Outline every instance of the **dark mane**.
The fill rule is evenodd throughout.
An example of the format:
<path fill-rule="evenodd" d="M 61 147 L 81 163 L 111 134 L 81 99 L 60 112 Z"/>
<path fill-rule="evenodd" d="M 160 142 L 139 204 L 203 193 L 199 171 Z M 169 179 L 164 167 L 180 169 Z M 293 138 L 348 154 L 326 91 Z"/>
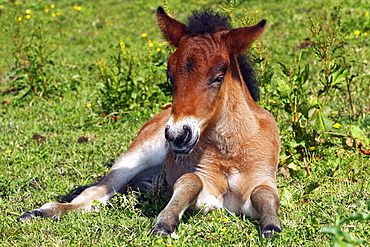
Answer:
<path fill-rule="evenodd" d="M 259 84 L 256 78 L 254 69 L 253 69 L 249 60 L 251 60 L 244 54 L 240 55 L 239 54 L 238 60 L 241 71 L 243 78 L 252 97 L 254 101 L 258 101 L 260 98 L 260 93 Z"/>
<path fill-rule="evenodd" d="M 192 36 L 195 35 L 203 35 L 208 33 L 210 34 L 215 33 L 219 31 L 223 31 L 230 30 L 231 26 L 228 20 L 228 17 L 213 12 L 209 10 L 202 12 L 193 12 L 193 15 L 188 18 L 187 31 L 188 35 Z M 247 56 L 245 54 L 239 55 L 238 60 L 242 75 L 252 97 L 255 101 L 259 101 L 259 85 L 256 79 L 254 71 L 251 65 Z"/>
<path fill-rule="evenodd" d="M 227 17 L 219 15 L 220 14 L 207 10 L 203 12 L 193 12 L 193 15 L 188 18 L 188 20 L 187 31 L 189 35 L 193 35 L 210 33 L 211 34 L 220 31 L 230 30 L 231 28 Z"/>

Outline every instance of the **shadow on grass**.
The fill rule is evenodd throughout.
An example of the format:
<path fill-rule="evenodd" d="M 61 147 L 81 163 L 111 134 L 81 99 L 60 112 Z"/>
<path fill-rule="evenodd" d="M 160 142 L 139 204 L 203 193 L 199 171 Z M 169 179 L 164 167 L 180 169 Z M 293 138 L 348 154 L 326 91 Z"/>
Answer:
<path fill-rule="evenodd" d="M 120 196 L 124 196 L 133 195 L 136 199 L 137 203 L 135 207 L 142 211 L 143 214 L 148 217 L 155 217 L 162 211 L 169 201 L 172 194 L 172 190 L 168 184 L 165 180 L 161 180 L 161 182 L 158 186 L 152 183 L 152 188 L 148 190 L 143 192 L 139 188 L 133 189 L 132 185 L 130 184 L 120 189 L 113 197 Z M 71 191 L 67 194 L 58 196 L 57 199 L 60 202 L 65 203 L 69 203 L 78 196 L 85 190 L 90 187 L 97 185 L 105 178 L 103 177 L 96 182 L 86 185 L 79 186 Z"/>

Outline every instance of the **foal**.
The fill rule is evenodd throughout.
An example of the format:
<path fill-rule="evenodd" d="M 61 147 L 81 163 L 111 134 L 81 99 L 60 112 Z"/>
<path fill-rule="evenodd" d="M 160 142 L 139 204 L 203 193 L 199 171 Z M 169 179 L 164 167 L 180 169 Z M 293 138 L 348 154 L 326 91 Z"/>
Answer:
<path fill-rule="evenodd" d="M 164 164 L 167 182 L 173 187 L 173 194 L 169 203 L 158 216 L 152 232 L 161 235 L 169 235 L 176 230 L 183 213 L 188 208 L 207 211 L 214 209 L 226 208 L 234 213 L 243 213 L 254 219 L 259 219 L 263 236 L 268 238 L 275 232 L 281 232 L 281 226 L 277 214 L 279 203 L 276 185 L 276 173 L 280 144 L 277 126 L 273 117 L 255 102 L 258 97 L 258 90 L 249 66 L 241 54 L 262 34 L 266 21 L 262 21 L 256 25 L 231 30 L 226 18 L 210 12 L 195 14 L 190 18 L 187 26 L 168 16 L 160 6 L 157 11 L 157 22 L 166 40 L 177 49 L 169 58 L 167 75 L 173 86 L 173 104 L 172 108 L 162 112 L 147 122 L 125 154 L 121 156 L 101 182 L 85 190 L 70 203 L 47 203 L 40 208 L 29 211 L 18 218 L 21 222 L 36 216 L 58 217 L 73 209 L 90 211 L 94 200 L 104 203 L 112 197 L 116 191 L 121 191 L 130 186 L 144 191 L 150 188 L 150 183 L 158 177 Z"/>

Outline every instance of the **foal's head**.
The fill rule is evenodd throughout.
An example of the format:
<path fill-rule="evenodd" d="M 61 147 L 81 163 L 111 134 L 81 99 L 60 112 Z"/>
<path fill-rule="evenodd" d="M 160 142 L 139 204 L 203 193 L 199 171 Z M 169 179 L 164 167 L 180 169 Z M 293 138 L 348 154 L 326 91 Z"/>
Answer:
<path fill-rule="evenodd" d="M 170 118 L 165 129 L 165 136 L 174 154 L 188 154 L 193 150 L 197 143 L 201 134 L 210 126 L 216 122 L 222 110 L 225 106 L 225 100 L 227 96 L 227 84 L 235 81 L 235 70 L 239 72 L 237 59 L 263 32 L 265 20 L 254 26 L 235 29 L 230 30 L 227 18 L 208 12 L 197 14 L 190 18 L 188 26 L 168 16 L 160 6 L 157 12 L 157 22 L 166 40 L 177 49 L 170 57 L 168 61 L 168 75 L 173 87 L 173 105 Z M 238 75 L 246 91 L 248 92 L 240 75 Z"/>

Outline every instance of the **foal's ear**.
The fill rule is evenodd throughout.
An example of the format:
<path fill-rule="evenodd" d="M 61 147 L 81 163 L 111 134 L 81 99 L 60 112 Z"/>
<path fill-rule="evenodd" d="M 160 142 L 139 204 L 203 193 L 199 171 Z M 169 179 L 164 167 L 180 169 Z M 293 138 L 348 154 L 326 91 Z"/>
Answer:
<path fill-rule="evenodd" d="M 226 43 L 229 48 L 229 52 L 233 54 L 239 54 L 243 53 L 246 49 L 250 47 L 252 43 L 258 39 L 262 34 L 264 30 L 266 22 L 266 20 L 262 20 L 262 21 L 255 25 L 254 26 L 238 28 L 237 29 L 233 29 L 226 33 L 224 38 L 225 38 Z"/>
<path fill-rule="evenodd" d="M 162 7 L 158 7 L 157 12 L 156 19 L 157 17 L 157 23 L 163 34 L 165 39 L 173 46 L 176 47 L 178 46 L 181 39 L 186 33 L 186 25 L 172 18 L 167 15 Z"/>

